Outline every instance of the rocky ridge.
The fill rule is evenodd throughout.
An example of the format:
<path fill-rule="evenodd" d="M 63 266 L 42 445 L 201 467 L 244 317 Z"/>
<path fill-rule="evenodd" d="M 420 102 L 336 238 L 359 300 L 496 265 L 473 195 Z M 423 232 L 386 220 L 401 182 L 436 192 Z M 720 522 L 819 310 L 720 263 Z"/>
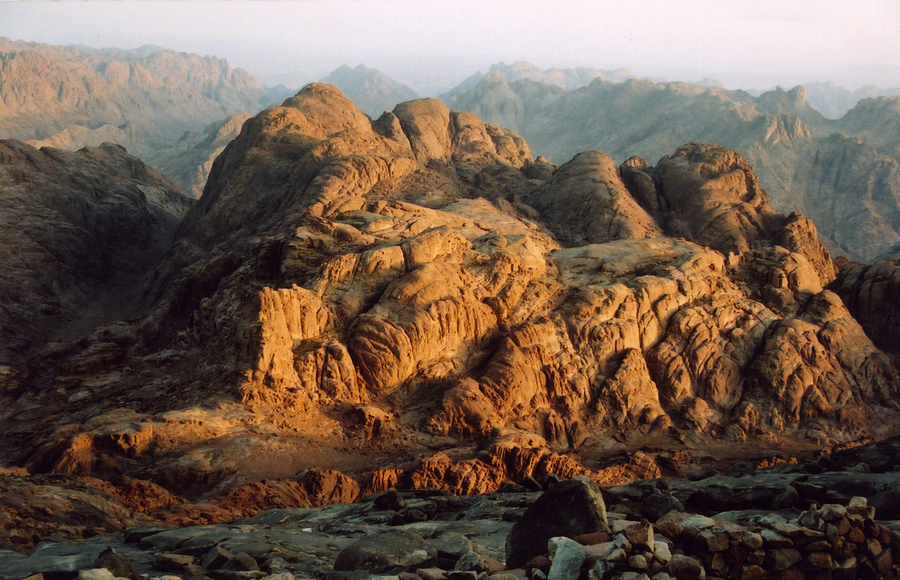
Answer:
<path fill-rule="evenodd" d="M 161 513 L 176 505 L 193 505 L 160 520 L 207 517 L 216 521 L 306 501 L 313 505 L 394 487 L 470 493 L 497 490 L 502 482 L 551 474 L 588 476 L 602 484 L 678 472 L 698 451 L 721 445 L 725 455 L 769 448 L 818 447 L 892 434 L 900 379 L 891 358 L 876 347 L 832 290 L 837 271 L 809 219 L 775 212 L 745 157 L 730 149 L 697 142 L 679 148 L 654 166 L 637 157 L 617 167 L 605 153 L 585 152 L 560 168 L 532 154 L 521 136 L 430 99 L 405 102 L 373 121 L 333 86 L 316 84 L 249 120 L 214 162 L 204 193 L 177 228 L 175 245 L 155 270 L 141 317 L 100 326 L 6 374 L 17 381 L 2 421 L 2 462 L 30 474 L 57 473 L 70 478 L 102 477 L 111 495 L 125 498 L 134 487 Z M 306 476 L 313 466 L 329 476 Z"/>
<path fill-rule="evenodd" d="M 535 151 L 560 164 L 585 150 L 602 150 L 618 161 L 637 156 L 656 161 L 687 141 L 711 141 L 738 150 L 750 162 L 777 210 L 787 213 L 798 211 L 815 221 L 822 239 L 833 253 L 864 261 L 872 261 L 900 241 L 898 211 L 897 96 L 862 100 L 839 120 L 826 119 L 809 104 L 804 86 L 787 91 L 778 89 L 754 97 L 745 92 L 687 83 L 666 83 L 632 79 L 616 83 L 597 79 L 587 86 L 568 91 L 550 83 L 530 79 L 512 80 L 495 75 L 483 78 L 476 86 L 466 86 L 445 97 L 452 107 L 477 113 L 482 119 L 520 131 Z"/>

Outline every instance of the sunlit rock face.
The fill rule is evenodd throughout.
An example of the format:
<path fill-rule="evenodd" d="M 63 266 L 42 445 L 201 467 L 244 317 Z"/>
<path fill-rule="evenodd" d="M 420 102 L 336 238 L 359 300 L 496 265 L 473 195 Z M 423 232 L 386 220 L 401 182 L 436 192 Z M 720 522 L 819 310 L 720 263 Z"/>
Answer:
<path fill-rule="evenodd" d="M 172 250 L 154 271 L 141 318 L 99 329 L 46 364 L 44 387 L 21 379 L 15 391 L 47 404 L 39 438 L 22 399 L 10 419 L 21 447 L 5 457 L 34 471 L 57 469 L 73 474 L 134 473 L 189 498 L 262 478 L 291 477 L 312 466 L 357 473 L 363 486 L 448 487 L 456 493 L 493 490 L 506 478 L 553 472 L 602 474 L 593 462 L 607 449 L 655 441 L 667 449 L 699 448 L 711 442 L 776 441 L 838 442 L 890 432 L 900 383 L 897 370 L 827 285 L 835 279 L 835 267 L 808 219 L 775 213 L 744 157 L 713 144 L 689 143 L 653 166 L 637 158 L 617 168 L 602 152 L 584 152 L 559 168 L 533 156 L 521 136 L 429 99 L 406 102 L 373 121 L 333 86 L 315 84 L 251 119 L 215 161 L 202 197 L 182 221 Z M 660 468 L 651 457 L 640 456 L 609 477 L 659 476 Z M 335 498 L 351 493 L 352 485 L 335 479 Z M 583 463 L 559 454 L 575 451 Z"/>

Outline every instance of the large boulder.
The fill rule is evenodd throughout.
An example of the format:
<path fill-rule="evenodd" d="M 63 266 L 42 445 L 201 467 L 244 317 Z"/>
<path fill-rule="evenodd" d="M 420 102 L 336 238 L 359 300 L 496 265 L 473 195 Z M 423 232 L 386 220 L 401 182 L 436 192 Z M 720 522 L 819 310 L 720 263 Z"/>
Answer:
<path fill-rule="evenodd" d="M 570 538 L 583 534 L 610 531 L 607 516 L 605 503 L 599 489 L 595 483 L 586 477 L 575 477 L 556 484 L 538 498 L 514 525 L 506 540 L 506 565 L 510 568 L 521 567 L 533 557 L 548 553 L 548 539 L 560 536 Z"/>
<path fill-rule="evenodd" d="M 339 571 L 363 570 L 376 574 L 381 573 L 394 574 L 404 571 L 410 571 L 420 568 L 427 568 L 432 565 L 437 556 L 437 549 L 421 537 L 417 532 L 410 530 L 391 530 L 362 538 L 344 549 L 337 557 L 333 569 Z"/>

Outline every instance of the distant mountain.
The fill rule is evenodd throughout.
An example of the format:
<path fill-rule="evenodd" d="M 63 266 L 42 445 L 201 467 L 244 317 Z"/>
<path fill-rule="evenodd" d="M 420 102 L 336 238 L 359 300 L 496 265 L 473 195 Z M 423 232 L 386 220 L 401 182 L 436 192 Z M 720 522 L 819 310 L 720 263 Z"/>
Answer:
<path fill-rule="evenodd" d="M 783 212 L 801 211 L 817 224 L 820 235 L 834 254 L 870 261 L 900 241 L 900 164 L 900 99 L 886 97 L 863 101 L 840 121 L 828 120 L 810 105 L 803 86 L 789 91 L 777 89 L 753 98 L 749 93 L 686 83 L 661 83 L 631 79 L 617 84 L 596 79 L 590 85 L 571 91 L 529 80 L 509 81 L 491 74 L 469 90 L 448 97 L 448 104 L 522 133 L 535 152 L 561 164 L 582 150 L 602 150 L 620 162 L 637 155 L 653 162 L 687 141 L 716 142 L 741 151 L 754 166 L 776 209 Z"/>
<path fill-rule="evenodd" d="M 511 82 L 526 80 L 567 90 L 573 90 L 590 84 L 596 79 L 611 82 L 622 82 L 635 76 L 627 69 L 605 70 L 582 67 L 562 69 L 554 68 L 543 70 L 528 62 L 519 61 L 512 64 L 496 63 L 490 66 L 486 74 L 478 72 L 468 77 L 441 97 L 446 103 L 454 103 L 459 96 L 471 90 L 484 80 L 496 78 Z"/>
<path fill-rule="evenodd" d="M 883 89 L 872 86 L 864 86 L 852 91 L 828 81 L 806 84 L 808 101 L 828 119 L 840 119 L 862 99 L 886 96 L 895 96 L 900 95 L 900 88 Z"/>
<path fill-rule="evenodd" d="M 237 112 L 247 116 L 289 96 L 283 87 L 269 91 L 245 70 L 234 69 L 223 59 L 176 52 L 150 45 L 133 50 L 53 46 L 0 39 L 0 137 L 20 139 L 35 147 L 50 147 L 73 150 L 108 142 L 119 144 L 150 163 L 178 166 L 172 175 L 186 191 L 197 193 L 205 179 L 210 159 L 195 149 L 185 156 L 187 150 L 208 141 L 210 131 L 214 132 Z M 201 164 L 190 169 L 184 165 L 190 160 Z M 212 150 L 224 147 L 220 142 Z"/>
<path fill-rule="evenodd" d="M 74 48 L 1 40 L 0 47 L 0 115 L 4 128 L 4 137 L 23 139 L 46 139 L 74 124 L 94 129 L 104 125 L 121 126 L 129 123 L 149 145 L 157 148 L 173 144 L 188 130 L 201 130 L 212 122 L 242 111 L 255 112 L 270 104 L 270 96 L 258 81 L 245 71 L 231 68 L 225 60 L 165 50 L 87 52 Z"/>
<path fill-rule="evenodd" d="M 352 68 L 347 65 L 343 65 L 325 77 L 321 81 L 338 87 L 367 114 L 373 118 L 377 118 L 385 111 L 390 111 L 399 103 L 419 98 L 413 89 L 394 80 L 378 70 L 361 65 Z"/>
<path fill-rule="evenodd" d="M 200 198 L 213 163 L 228 143 L 239 135 L 244 122 L 252 116 L 246 113 L 236 113 L 223 122 L 211 124 L 204 132 L 187 132 L 175 146 L 149 155 L 147 161 L 162 172 L 171 177 L 183 187 L 188 195 L 194 198 Z"/>
<path fill-rule="evenodd" d="M 499 63 L 491 65 L 487 71 L 487 75 L 495 74 L 510 81 L 529 79 L 534 81 L 558 86 L 568 90 L 572 90 L 589 84 L 598 78 L 605 81 L 616 82 L 621 82 L 634 77 L 629 69 L 603 70 L 581 67 L 561 69 L 557 68 L 541 69 L 529 62 L 519 61 L 512 64 Z"/>

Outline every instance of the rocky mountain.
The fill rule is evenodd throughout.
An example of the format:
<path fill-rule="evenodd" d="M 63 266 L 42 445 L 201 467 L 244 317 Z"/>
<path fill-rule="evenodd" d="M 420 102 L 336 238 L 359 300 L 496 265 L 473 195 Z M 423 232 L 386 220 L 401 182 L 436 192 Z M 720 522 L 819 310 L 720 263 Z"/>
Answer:
<path fill-rule="evenodd" d="M 213 163 L 218 155 L 223 151 L 226 145 L 239 135 L 243 123 L 252 117 L 246 113 L 237 113 L 220 123 L 213 123 L 203 131 L 187 131 L 174 146 L 163 150 L 149 153 L 146 159 L 161 172 L 171 177 L 179 184 L 187 184 L 185 191 L 192 197 L 196 199 L 201 196 Z"/>
<path fill-rule="evenodd" d="M 808 218 L 776 212 L 746 158 L 732 149 L 697 142 L 676 148 L 654 165 L 636 157 L 619 166 L 604 152 L 582 152 L 560 167 L 534 157 L 522 136 L 430 98 L 405 102 L 373 121 L 334 86 L 313 83 L 285 102 L 250 118 L 214 162 L 202 196 L 185 215 L 164 258 L 146 257 L 153 280 L 128 285 L 141 298 L 119 316 L 102 294 L 89 305 L 104 316 L 85 314 L 37 350 L 20 349 L 3 367 L 0 462 L 18 479 L 54 472 L 74 486 L 84 479 L 173 523 L 217 521 L 275 506 L 309 505 L 395 486 L 473 493 L 536 474 L 587 475 L 600 482 L 677 473 L 704 457 L 757 459 L 881 438 L 896 432 L 900 387 L 895 336 L 870 332 L 872 317 L 856 319 L 836 292 L 864 296 L 854 312 L 872 312 L 881 302 L 866 273 L 839 272 Z M 126 158 L 118 147 L 67 154 L 12 144 L 10 183 L 61 180 L 29 174 L 35 163 L 52 170 L 50 159 Z M 20 307 L 21 317 L 2 322 L 8 336 L 42 317 L 43 302 L 22 309 L 19 294 L 7 291 L 3 312 Z M 99 264 L 81 267 L 65 256 L 56 259 L 77 284 L 82 270 L 113 271 L 119 255 L 86 250 Z M 130 252 L 130 243 L 151 247 L 137 225 L 124 220 L 118 238 L 102 239 L 104 247 Z M 84 178 L 85 170 L 56 169 L 102 201 L 107 186 Z M 50 197 L 60 213 L 87 206 L 63 190 Z M 50 272 L 33 243 L 35 259 L 17 271 L 22 278 Z M 159 205 L 163 191 L 138 185 L 131 198 Z M 153 175 L 134 160 L 108 173 Z M 9 231 L 51 236 L 38 226 Z M 69 237 L 87 239 L 99 226 Z"/>
<path fill-rule="evenodd" d="M 47 148 L 38 150 L 19 141 L 3 140 L 0 144 L 0 247 L 3 267 L 0 274 L 0 365 L 12 365 L 19 369 L 9 376 L 27 376 L 21 364 L 38 349 L 44 349 L 40 359 L 54 350 L 53 344 L 67 343 L 96 326 L 136 314 L 145 274 L 153 269 L 170 247 L 176 228 L 191 204 L 176 184 L 113 144 L 71 152 Z"/>
<path fill-rule="evenodd" d="M 377 118 L 385 111 L 390 111 L 399 103 L 419 98 L 416 92 L 409 87 L 392 79 L 378 70 L 361 65 L 352 68 L 347 65 L 343 65 L 319 81 L 336 86 L 362 110 L 373 118 Z"/>
<path fill-rule="evenodd" d="M 245 71 L 231 68 L 225 60 L 150 47 L 130 51 L 114 49 L 96 50 L 0 40 L 0 137 L 25 140 L 37 148 L 45 146 L 73 150 L 109 142 L 119 144 L 149 163 L 165 165 L 186 191 L 201 189 L 211 156 L 224 144 L 218 144 L 202 152 L 195 149 L 203 142 L 234 114 L 244 112 L 255 113 L 275 100 L 259 82 Z M 197 166 L 187 167 L 187 158 L 197 162 Z"/>
<path fill-rule="evenodd" d="M 600 149 L 619 161 L 636 155 L 652 160 L 663 157 L 683 143 L 693 140 L 716 142 L 737 150 L 753 165 L 775 208 L 786 213 L 798 210 L 814 220 L 825 243 L 833 253 L 864 261 L 872 260 L 900 242 L 900 220 L 897 173 L 899 131 L 896 127 L 896 99 L 888 97 L 862 101 L 840 121 L 828 121 L 809 104 L 803 86 L 787 92 L 779 89 L 754 97 L 745 92 L 683 83 L 659 83 L 632 79 L 621 83 L 595 81 L 589 86 L 570 91 L 528 80 L 512 82 L 491 75 L 467 92 L 450 96 L 448 104 L 457 109 L 471 111 L 486 120 L 513 128 L 523 135 L 535 151 L 560 164 L 583 150 Z"/>
<path fill-rule="evenodd" d="M 242 111 L 256 111 L 268 104 L 267 92 L 252 76 L 240 69 L 232 69 L 226 61 L 213 57 L 203 57 L 166 50 L 155 52 L 87 52 L 72 48 L 10 41 L 3 39 L 0 44 L 0 71 L 4 80 L 0 84 L 0 118 L 4 121 L 4 137 L 22 139 L 47 139 L 70 125 L 79 125 L 94 129 L 107 125 L 118 127 L 127 123 L 139 131 L 150 144 L 167 144 L 178 140 L 186 130 L 203 129 L 212 121 Z"/>

